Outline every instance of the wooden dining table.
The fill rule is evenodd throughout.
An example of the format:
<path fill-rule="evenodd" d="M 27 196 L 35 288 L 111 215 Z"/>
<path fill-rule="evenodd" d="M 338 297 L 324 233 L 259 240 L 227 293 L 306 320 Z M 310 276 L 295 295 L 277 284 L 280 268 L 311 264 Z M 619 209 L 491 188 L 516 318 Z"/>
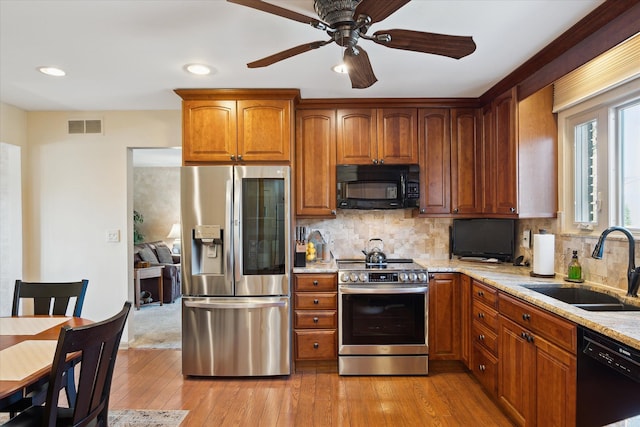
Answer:
<path fill-rule="evenodd" d="M 57 343 L 61 328 L 66 325 L 76 327 L 90 324 L 94 322 L 83 318 L 59 316 L 20 316 L 18 317 L 0 317 L 0 408 L 11 399 L 14 399 L 17 393 L 22 393 L 26 388 L 44 378 L 48 377 L 50 373 Z"/>

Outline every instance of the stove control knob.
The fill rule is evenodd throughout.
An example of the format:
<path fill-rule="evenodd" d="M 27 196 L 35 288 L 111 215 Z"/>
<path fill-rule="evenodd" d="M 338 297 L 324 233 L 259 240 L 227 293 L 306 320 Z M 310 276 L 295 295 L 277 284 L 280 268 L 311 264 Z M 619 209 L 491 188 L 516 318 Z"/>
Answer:
<path fill-rule="evenodd" d="M 417 274 L 415 273 L 410 273 L 409 275 L 409 279 L 411 282 L 415 282 L 417 279 Z"/>
<path fill-rule="evenodd" d="M 425 273 L 419 273 L 418 276 L 418 280 L 421 282 L 427 282 L 427 274 Z"/>
<path fill-rule="evenodd" d="M 406 282 L 408 278 L 408 277 L 407 273 L 403 273 L 405 272 L 399 274 L 399 280 L 402 282 Z"/>
<path fill-rule="evenodd" d="M 345 272 L 343 273 L 342 273 L 341 277 L 341 281 L 344 282 L 349 282 L 349 274 Z"/>
<path fill-rule="evenodd" d="M 351 272 L 353 273 L 350 273 L 349 278 L 352 282 L 357 282 L 358 280 L 358 276 L 355 272 Z"/>
<path fill-rule="evenodd" d="M 359 276 L 359 280 L 362 282 L 366 282 L 368 281 L 368 277 L 366 273 L 360 273 Z"/>

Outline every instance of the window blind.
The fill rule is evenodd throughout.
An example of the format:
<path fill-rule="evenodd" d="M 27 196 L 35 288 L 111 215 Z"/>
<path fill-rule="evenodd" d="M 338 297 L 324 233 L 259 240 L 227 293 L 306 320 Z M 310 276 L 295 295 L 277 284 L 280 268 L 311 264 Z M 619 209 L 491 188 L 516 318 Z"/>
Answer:
<path fill-rule="evenodd" d="M 557 80 L 554 84 L 554 102 L 553 111 L 558 112 L 564 110 L 614 87 L 640 77 L 640 33 L 637 34 L 580 67 Z"/>

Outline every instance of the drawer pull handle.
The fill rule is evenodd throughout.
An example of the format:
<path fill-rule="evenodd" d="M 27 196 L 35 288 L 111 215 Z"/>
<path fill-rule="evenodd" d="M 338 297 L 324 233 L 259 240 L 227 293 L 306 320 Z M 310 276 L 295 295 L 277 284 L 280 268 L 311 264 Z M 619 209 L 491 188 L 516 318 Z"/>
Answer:
<path fill-rule="evenodd" d="M 479 367 L 479 371 L 481 372 L 485 372 L 486 368 L 487 367 L 483 364 L 480 364 Z"/>
<path fill-rule="evenodd" d="M 319 283 L 318 280 L 314 280 L 313 282 L 313 286 L 318 286 Z"/>
<path fill-rule="evenodd" d="M 483 291 L 479 291 L 477 292 L 478 296 L 483 297 L 484 297 L 484 293 Z"/>
<path fill-rule="evenodd" d="M 485 317 L 484 313 L 480 312 L 479 314 L 478 312 L 478 318 L 480 319 L 484 319 Z"/>
<path fill-rule="evenodd" d="M 522 316 L 523 320 L 528 321 L 531 319 L 531 315 L 526 313 L 525 312 Z"/>
<path fill-rule="evenodd" d="M 525 332 L 522 332 L 521 335 L 521 337 L 525 340 L 530 343 L 532 343 L 534 342 L 534 338 L 533 335 L 531 335 Z"/>
<path fill-rule="evenodd" d="M 318 349 L 319 348 L 319 344 L 320 343 L 316 342 L 313 344 L 313 348 L 315 349 Z"/>
<path fill-rule="evenodd" d="M 485 340 L 485 336 L 482 334 L 481 333 L 478 337 L 479 341 L 483 341 Z"/>
<path fill-rule="evenodd" d="M 314 317 L 313 320 L 314 323 L 318 323 L 319 322 L 319 318 L 318 317 Z"/>
<path fill-rule="evenodd" d="M 319 305 L 319 300 L 318 299 L 314 299 L 313 303 L 317 305 L 318 303 Z"/>

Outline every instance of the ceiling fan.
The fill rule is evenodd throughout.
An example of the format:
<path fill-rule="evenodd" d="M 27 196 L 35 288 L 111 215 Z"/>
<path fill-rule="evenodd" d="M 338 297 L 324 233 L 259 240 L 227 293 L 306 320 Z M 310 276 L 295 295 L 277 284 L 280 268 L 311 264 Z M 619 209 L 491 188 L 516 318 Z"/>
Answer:
<path fill-rule="evenodd" d="M 324 41 L 317 41 L 300 45 L 277 53 L 247 64 L 249 68 L 264 67 L 305 52 L 319 48 L 333 42 L 344 48 L 344 60 L 353 88 L 360 89 L 370 87 L 377 81 L 367 53 L 358 43 L 360 38 L 368 40 L 387 47 L 446 56 L 459 59 L 475 51 L 476 45 L 471 36 L 457 36 L 398 29 L 377 31 L 371 35 L 366 34 L 372 24 L 383 20 L 405 5 L 411 0 L 314 0 L 314 8 L 320 19 L 316 19 L 260 0 L 226 0 L 229 2 L 249 7 L 289 19 L 308 24 L 327 33 L 331 39 Z"/>

